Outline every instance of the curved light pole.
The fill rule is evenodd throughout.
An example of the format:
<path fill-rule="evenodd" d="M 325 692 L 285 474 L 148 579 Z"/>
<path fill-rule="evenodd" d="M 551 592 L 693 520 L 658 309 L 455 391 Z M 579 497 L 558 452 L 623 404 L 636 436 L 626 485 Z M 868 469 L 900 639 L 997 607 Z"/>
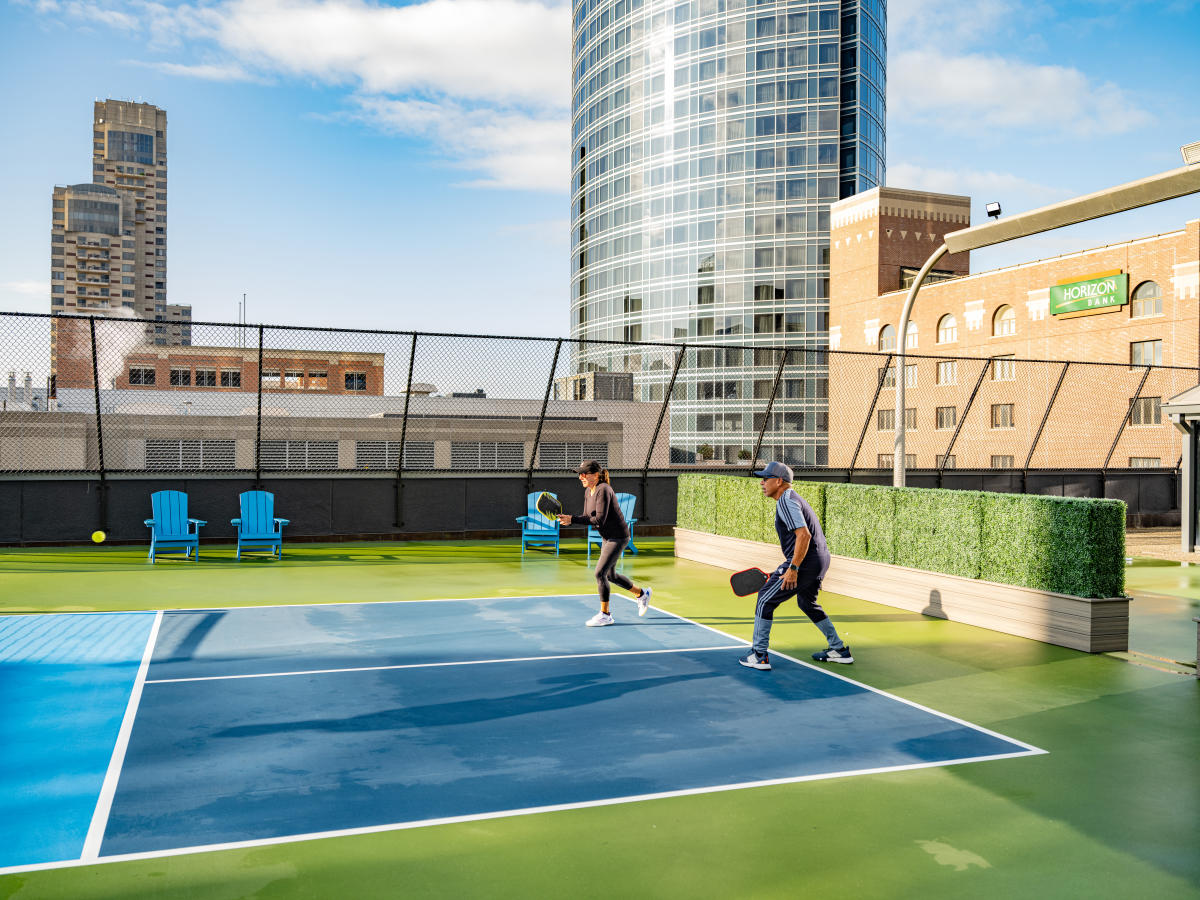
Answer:
<path fill-rule="evenodd" d="M 943 243 L 923 265 L 907 294 L 900 321 L 896 363 L 896 407 L 893 470 L 893 486 L 905 486 L 905 392 L 904 369 L 908 321 L 921 285 L 934 265 L 946 254 L 969 251 L 1109 215 L 1200 192 L 1200 161 L 1180 168 L 1003 219 L 959 230 L 946 235 Z"/>

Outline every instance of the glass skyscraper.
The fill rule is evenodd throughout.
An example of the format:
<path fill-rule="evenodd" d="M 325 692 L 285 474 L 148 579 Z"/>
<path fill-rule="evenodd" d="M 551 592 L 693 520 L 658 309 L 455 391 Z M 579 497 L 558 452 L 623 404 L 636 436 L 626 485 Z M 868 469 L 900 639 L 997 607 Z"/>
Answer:
<path fill-rule="evenodd" d="M 573 3 L 571 336 L 585 341 L 575 362 L 580 371 L 634 371 L 637 399 L 662 400 L 674 363 L 670 354 L 636 353 L 602 341 L 685 341 L 690 347 L 672 391 L 670 430 L 673 461 L 746 460 L 764 423 L 763 455 L 802 465 L 826 465 L 828 380 L 823 353 L 789 354 L 769 422 L 765 409 L 779 371 L 776 354 L 755 346 L 828 347 L 829 203 L 882 184 L 884 176 L 885 0 L 761 2 L 750 0 L 577 0 Z"/>

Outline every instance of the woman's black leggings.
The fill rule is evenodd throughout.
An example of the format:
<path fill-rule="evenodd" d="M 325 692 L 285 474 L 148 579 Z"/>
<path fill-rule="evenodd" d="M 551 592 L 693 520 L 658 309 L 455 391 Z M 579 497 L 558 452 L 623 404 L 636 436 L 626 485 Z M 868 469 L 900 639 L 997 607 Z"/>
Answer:
<path fill-rule="evenodd" d="M 627 590 L 633 588 L 633 582 L 626 576 L 616 571 L 616 567 L 623 549 L 628 545 L 629 540 L 610 540 L 603 540 L 595 573 L 599 597 L 602 603 L 608 603 L 610 596 L 609 582 Z"/>

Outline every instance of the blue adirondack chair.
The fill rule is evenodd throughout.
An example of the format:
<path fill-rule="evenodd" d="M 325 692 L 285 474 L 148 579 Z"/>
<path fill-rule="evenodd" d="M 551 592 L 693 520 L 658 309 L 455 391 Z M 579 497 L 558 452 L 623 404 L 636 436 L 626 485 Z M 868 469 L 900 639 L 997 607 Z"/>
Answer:
<path fill-rule="evenodd" d="M 248 491 L 240 494 L 240 517 L 231 519 L 231 524 L 237 528 L 237 552 L 236 557 L 239 561 L 243 547 L 272 550 L 277 559 L 281 557 L 282 527 L 289 524 L 291 520 L 273 517 L 274 494 L 266 491 Z"/>
<path fill-rule="evenodd" d="M 557 519 L 553 520 L 547 518 L 536 509 L 536 503 L 542 492 L 535 492 L 527 495 L 527 514 L 516 518 L 521 525 L 521 551 L 523 556 L 527 545 L 542 545 L 553 544 L 556 556 L 559 554 L 560 526 Z M 550 494 L 556 498 L 556 494 Z"/>
<path fill-rule="evenodd" d="M 636 505 L 636 495 L 628 493 L 616 493 L 616 498 L 623 517 L 629 526 L 631 534 L 631 538 L 627 548 L 632 554 L 638 554 L 638 549 L 632 539 L 633 526 L 638 520 L 633 516 Z M 587 547 L 589 563 L 593 543 L 600 545 L 603 539 L 595 527 L 589 525 L 587 537 Z"/>
<path fill-rule="evenodd" d="M 192 548 L 197 552 L 194 559 L 198 559 L 199 527 L 208 524 L 203 520 L 187 517 L 187 494 L 179 491 L 161 491 L 151 494 L 153 518 L 144 520 L 144 524 L 151 529 L 151 541 L 148 561 L 153 564 L 157 555 L 163 551 L 172 552 L 184 551 L 186 557 L 190 557 Z"/>

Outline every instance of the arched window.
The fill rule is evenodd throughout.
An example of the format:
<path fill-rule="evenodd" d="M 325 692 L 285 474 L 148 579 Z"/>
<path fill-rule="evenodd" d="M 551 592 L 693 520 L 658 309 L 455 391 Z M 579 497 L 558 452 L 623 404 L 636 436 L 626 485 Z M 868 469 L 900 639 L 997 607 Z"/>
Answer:
<path fill-rule="evenodd" d="M 1016 334 L 1016 313 L 1014 308 L 1007 305 L 1003 305 L 996 312 L 993 318 L 993 336 L 1008 336 Z"/>
<path fill-rule="evenodd" d="M 896 348 L 896 332 L 894 327 L 889 324 L 882 327 L 879 332 L 878 341 L 878 347 L 880 351 L 894 351 Z"/>
<path fill-rule="evenodd" d="M 905 349 L 916 349 L 918 346 L 918 330 L 915 322 L 911 321 L 907 324 Z"/>
<path fill-rule="evenodd" d="M 946 314 L 939 319 L 937 334 L 937 344 L 954 342 L 957 340 L 957 322 L 954 314 Z"/>
<path fill-rule="evenodd" d="M 1132 294 L 1132 300 L 1131 317 L 1142 317 L 1162 314 L 1162 293 L 1158 284 L 1153 281 L 1145 281 L 1136 287 Z"/>

